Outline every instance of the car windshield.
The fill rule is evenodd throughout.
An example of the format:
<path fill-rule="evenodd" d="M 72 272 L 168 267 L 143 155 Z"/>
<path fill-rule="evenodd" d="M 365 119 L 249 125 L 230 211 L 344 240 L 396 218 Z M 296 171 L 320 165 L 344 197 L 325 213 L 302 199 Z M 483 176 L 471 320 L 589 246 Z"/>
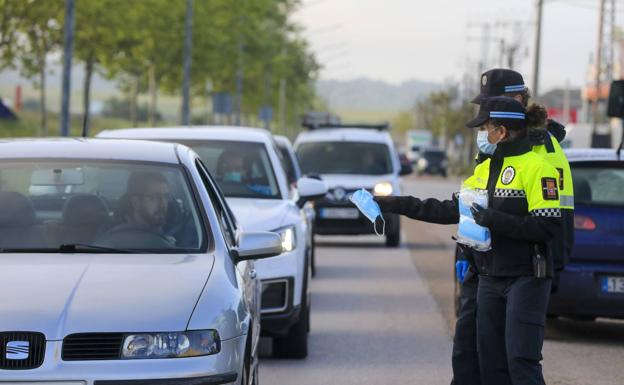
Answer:
<path fill-rule="evenodd" d="M 264 144 L 260 143 L 228 141 L 189 141 L 181 142 L 196 151 L 210 172 L 215 178 L 221 189 L 226 197 L 275 199 L 281 198 L 278 185 L 267 150 Z"/>
<path fill-rule="evenodd" d="M 300 165 L 303 174 L 313 173 L 324 174 L 349 174 L 372 175 L 382 175 L 392 173 L 392 166 L 388 146 L 382 143 L 346 142 L 309 142 L 300 144 L 297 150 L 297 155 Z"/>
<path fill-rule="evenodd" d="M 430 151 L 425 151 L 423 155 L 424 158 L 430 161 L 436 162 L 440 162 L 444 160 L 446 156 L 444 152 L 443 151 L 433 150 L 434 151 L 428 150 Z"/>
<path fill-rule="evenodd" d="M 0 252 L 65 252 L 186 253 L 203 251 L 208 242 L 188 181 L 180 167 L 161 164 L 146 164 L 134 162 L 73 161 L 37 160 L 0 163 Z"/>
<path fill-rule="evenodd" d="M 594 204 L 624 207 L 624 180 L 624 165 L 615 163 L 572 163 L 572 171 L 575 199 L 575 203 L 588 204 Z"/>

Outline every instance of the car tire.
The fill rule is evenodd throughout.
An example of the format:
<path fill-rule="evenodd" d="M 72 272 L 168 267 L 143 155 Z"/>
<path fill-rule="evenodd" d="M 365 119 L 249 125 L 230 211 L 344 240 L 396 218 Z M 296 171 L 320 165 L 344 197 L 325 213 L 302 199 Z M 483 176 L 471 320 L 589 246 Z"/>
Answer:
<path fill-rule="evenodd" d="M 307 278 L 302 291 L 301 312 L 298 320 L 289 330 L 287 335 L 283 337 L 274 337 L 273 342 L 273 355 L 277 358 L 281 358 L 302 359 L 307 357 L 308 351 L 308 336 L 310 328 L 310 305 L 308 300 L 307 289 L 308 281 Z M 307 277 L 307 268 L 303 277 Z"/>

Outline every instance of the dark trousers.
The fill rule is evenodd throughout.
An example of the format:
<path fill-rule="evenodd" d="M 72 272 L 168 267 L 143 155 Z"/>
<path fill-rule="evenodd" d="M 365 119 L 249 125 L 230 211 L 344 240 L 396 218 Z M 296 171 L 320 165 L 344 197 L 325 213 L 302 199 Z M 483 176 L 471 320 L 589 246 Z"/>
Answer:
<path fill-rule="evenodd" d="M 453 379 L 450 385 L 481 385 L 480 371 L 477 350 L 477 328 L 476 323 L 477 301 L 477 292 L 479 279 L 478 275 L 473 272 L 471 268 L 466 274 L 463 282 L 460 287 L 460 305 L 459 314 L 456 322 L 454 335 L 452 357 Z"/>
<path fill-rule="evenodd" d="M 530 277 L 503 278 L 480 275 L 477 296 L 477 345 L 482 385 L 544 385 L 541 363 L 542 357 L 541 353 L 543 342 L 546 313 L 551 287 L 551 280 Z"/>

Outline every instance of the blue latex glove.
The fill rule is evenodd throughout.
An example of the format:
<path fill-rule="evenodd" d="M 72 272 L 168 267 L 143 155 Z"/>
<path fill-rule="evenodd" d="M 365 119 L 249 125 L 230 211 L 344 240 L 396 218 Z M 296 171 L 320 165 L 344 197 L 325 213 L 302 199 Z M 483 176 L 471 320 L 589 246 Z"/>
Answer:
<path fill-rule="evenodd" d="M 457 280 L 461 283 L 463 283 L 466 274 L 470 266 L 469 262 L 465 260 L 460 260 L 456 261 L 456 276 Z"/>

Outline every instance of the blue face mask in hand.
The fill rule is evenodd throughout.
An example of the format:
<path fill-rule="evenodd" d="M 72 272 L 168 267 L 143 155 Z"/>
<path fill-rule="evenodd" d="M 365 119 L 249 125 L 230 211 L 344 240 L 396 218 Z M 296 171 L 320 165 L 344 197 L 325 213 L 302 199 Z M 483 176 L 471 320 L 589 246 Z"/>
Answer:
<path fill-rule="evenodd" d="M 477 145 L 479 149 L 482 153 L 490 155 L 494 154 L 495 150 L 496 150 L 497 146 L 496 144 L 491 144 L 488 140 L 488 131 L 486 130 L 484 131 L 479 131 L 476 139 Z"/>
<path fill-rule="evenodd" d="M 359 189 L 348 199 L 373 223 L 375 233 L 379 236 L 385 235 L 385 221 L 381 213 L 379 205 L 373 200 L 373 196 L 367 191 L 363 189 Z M 382 232 L 381 234 L 378 233 L 376 225 L 376 219 L 379 217 L 383 223 Z"/>

